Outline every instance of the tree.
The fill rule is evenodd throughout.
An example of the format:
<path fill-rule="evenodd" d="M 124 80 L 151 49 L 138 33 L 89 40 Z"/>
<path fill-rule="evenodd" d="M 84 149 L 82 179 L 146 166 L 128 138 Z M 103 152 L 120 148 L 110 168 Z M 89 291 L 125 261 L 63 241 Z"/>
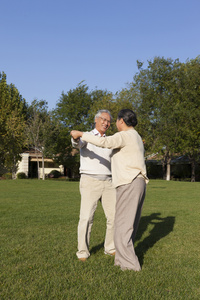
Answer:
<path fill-rule="evenodd" d="M 132 110 L 136 113 L 138 121 L 137 130 L 142 137 L 144 134 L 143 127 L 142 123 L 143 125 L 144 120 L 139 113 L 139 108 L 141 103 L 141 97 L 138 97 L 137 89 L 135 84 L 133 83 L 129 83 L 131 84 L 127 85 L 127 88 L 121 90 L 116 96 L 116 108 L 117 110 L 116 115 L 116 119 L 118 112 L 122 109 L 127 108 Z"/>
<path fill-rule="evenodd" d="M 70 90 L 66 93 L 62 92 L 60 99 L 56 106 L 54 113 L 55 118 L 59 121 L 60 125 L 60 132 L 57 138 L 57 144 L 56 151 L 59 155 L 57 159 L 62 165 L 66 166 L 74 172 L 73 176 L 75 176 L 77 172 L 79 164 L 79 154 L 72 151 L 70 131 L 74 129 L 85 131 L 91 130 L 92 125 L 93 123 L 91 115 L 91 108 L 95 101 L 96 101 L 98 97 L 97 93 L 96 95 L 89 93 L 87 85 L 82 82 L 74 89 Z"/>
<path fill-rule="evenodd" d="M 179 81 L 180 71 L 182 64 L 177 60 L 167 59 L 155 57 L 153 61 L 148 61 L 149 64 L 147 69 L 142 69 L 142 64 L 139 64 L 139 72 L 135 75 L 134 80 L 135 87 L 141 98 L 140 104 L 138 107 L 139 117 L 144 119 L 144 129 L 146 126 L 146 135 L 145 139 L 149 148 L 151 151 L 160 153 L 162 157 L 163 169 L 167 166 L 166 175 L 166 179 L 170 181 L 170 164 L 172 157 L 181 150 L 180 117 L 181 112 L 180 109 L 180 96 L 175 87 Z"/>
<path fill-rule="evenodd" d="M 195 166 L 199 160 L 200 150 L 200 121 L 199 123 L 200 117 L 200 55 L 198 57 L 189 61 L 182 65 L 182 71 L 183 75 L 181 78 L 181 96 L 182 102 L 181 100 L 182 110 L 181 120 L 182 126 L 181 125 L 182 132 L 182 154 L 187 155 L 191 164 L 191 181 L 195 182 Z"/>
<path fill-rule="evenodd" d="M 50 157 L 54 158 L 55 154 L 54 150 L 57 136 L 59 134 L 59 130 L 58 125 L 55 121 L 52 114 L 48 110 L 48 103 L 44 100 L 33 100 L 29 108 L 28 112 L 29 114 L 29 118 L 27 122 L 26 132 L 27 136 L 27 144 L 31 147 L 35 149 L 37 159 L 38 179 L 40 179 L 39 168 L 38 150 L 42 155 L 42 166 L 43 172 L 42 176 L 43 180 L 45 179 L 44 168 L 44 156 Z"/>
<path fill-rule="evenodd" d="M 107 132 L 107 136 L 108 135 L 114 134 L 117 130 L 115 122 L 116 122 L 118 113 L 121 109 L 126 108 L 132 109 L 137 112 L 136 105 L 137 107 L 136 101 L 135 92 L 131 85 L 129 87 L 113 95 L 113 93 L 106 91 L 101 91 L 97 90 L 93 92 L 98 94 L 98 96 L 96 100 L 92 106 L 90 111 L 90 115 L 94 117 L 98 110 L 102 109 L 106 109 L 109 110 L 112 116 L 113 120 L 110 127 Z"/>
<path fill-rule="evenodd" d="M 91 107 L 93 103 L 93 99 L 88 91 L 88 87 L 82 82 L 78 84 L 77 88 L 70 90 L 69 90 L 66 95 L 63 91 L 60 98 L 60 99 L 56 106 L 55 113 L 55 114 L 59 120 L 63 123 L 66 128 L 70 131 L 74 128 L 78 130 L 87 130 L 88 128 L 88 124 L 87 119 L 88 121 L 90 107 Z"/>
<path fill-rule="evenodd" d="M 20 94 L 16 87 L 12 84 L 8 85 L 6 81 L 6 74 L 2 72 L 0 83 L 0 158 L 0 163 L 9 170 L 12 174 L 13 178 L 15 178 L 17 167 L 17 163 L 21 158 L 20 154 L 22 150 L 25 145 L 25 131 L 24 133 L 27 108 L 27 104 Z"/>

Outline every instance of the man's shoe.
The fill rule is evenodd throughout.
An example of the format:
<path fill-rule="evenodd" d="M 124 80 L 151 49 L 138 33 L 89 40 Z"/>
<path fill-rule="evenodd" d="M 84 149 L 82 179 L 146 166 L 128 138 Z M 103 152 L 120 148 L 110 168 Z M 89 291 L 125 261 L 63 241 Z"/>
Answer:
<path fill-rule="evenodd" d="M 115 252 L 109 253 L 105 251 L 104 250 L 104 254 L 111 256 L 115 256 Z"/>
<path fill-rule="evenodd" d="M 85 262 L 87 259 L 88 258 L 79 258 L 78 257 L 79 261 Z"/>

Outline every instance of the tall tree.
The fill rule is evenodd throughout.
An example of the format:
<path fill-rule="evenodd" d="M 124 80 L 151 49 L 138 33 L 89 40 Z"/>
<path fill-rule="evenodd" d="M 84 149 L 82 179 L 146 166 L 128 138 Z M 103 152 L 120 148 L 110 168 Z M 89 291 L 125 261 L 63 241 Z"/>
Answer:
<path fill-rule="evenodd" d="M 142 136 L 143 136 L 143 132 L 142 128 L 143 128 L 142 124 L 144 120 L 143 119 L 138 112 L 138 107 L 139 109 L 141 99 L 138 95 L 136 87 L 134 83 L 131 83 L 127 85 L 127 88 L 123 89 L 118 93 L 116 95 L 116 107 L 117 111 L 116 113 L 116 117 L 117 119 L 117 114 L 121 109 L 128 108 L 132 110 L 136 113 L 138 121 L 137 130 L 141 135 Z"/>
<path fill-rule="evenodd" d="M 13 175 L 14 179 L 17 168 L 17 163 L 21 158 L 20 154 L 22 150 L 25 145 L 25 131 L 24 133 L 27 108 L 27 104 L 20 94 L 16 87 L 12 84 L 8 85 L 6 81 L 6 75 L 4 72 L 1 74 L 0 85 L 0 163 L 9 170 Z"/>
<path fill-rule="evenodd" d="M 132 109 L 136 112 L 136 105 L 137 107 L 136 101 L 135 92 L 131 85 L 127 88 L 122 90 L 123 91 L 118 92 L 114 95 L 113 93 L 106 91 L 97 91 L 99 90 L 94 91 L 95 95 L 97 92 L 98 96 L 97 99 L 92 106 L 90 111 L 90 115 L 94 117 L 98 110 L 102 109 L 106 109 L 110 111 L 112 116 L 113 120 L 110 127 L 107 132 L 107 135 L 114 134 L 117 130 L 116 126 L 116 122 L 117 116 L 119 111 L 124 108 L 128 108 Z"/>
<path fill-rule="evenodd" d="M 94 102 L 96 101 L 97 95 L 91 95 L 86 84 L 82 80 L 75 89 L 70 90 L 66 93 L 62 92 L 61 96 L 58 102 L 54 111 L 54 115 L 60 123 L 60 127 L 61 129 L 58 137 L 57 138 L 57 147 L 56 152 L 59 153 L 59 157 L 57 157 L 60 163 L 66 166 L 72 170 L 72 173 L 76 168 L 76 173 L 79 165 L 79 154 L 72 151 L 70 131 L 74 129 L 86 131 L 91 129 L 91 123 L 90 110 Z"/>
<path fill-rule="evenodd" d="M 191 164 L 191 181 L 195 181 L 195 167 L 199 161 L 200 151 L 200 98 L 200 55 L 197 58 L 189 60 L 184 64 L 182 66 L 182 72 L 183 76 L 181 78 L 181 93 L 180 91 L 182 102 L 181 100 L 182 110 L 181 118 L 182 140 L 182 154 L 187 155 Z"/>
<path fill-rule="evenodd" d="M 52 115 L 48 110 L 48 103 L 44 100 L 33 100 L 28 110 L 29 114 L 29 118 L 27 122 L 26 132 L 27 136 L 27 144 L 31 147 L 35 149 L 37 159 L 38 179 L 40 179 L 39 166 L 39 161 L 38 152 L 42 153 L 43 171 L 42 178 L 45 179 L 44 174 L 44 156 L 53 158 L 56 153 L 54 151 L 56 140 L 57 135 L 59 134 L 59 130 L 58 125 L 55 121 Z"/>
<path fill-rule="evenodd" d="M 180 99 L 174 88 L 176 86 L 178 78 L 180 74 L 181 63 L 177 60 L 167 59 L 155 57 L 153 61 L 148 61 L 148 66 L 146 69 L 142 69 L 142 64 L 139 64 L 139 73 L 134 76 L 135 86 L 141 98 L 141 102 L 138 108 L 139 114 L 145 120 L 144 127 L 146 127 L 146 139 L 149 147 L 151 143 L 151 151 L 160 153 L 162 156 L 163 168 L 167 165 L 166 175 L 166 179 L 170 181 L 170 163 L 173 156 L 180 151 L 180 138 L 181 140 L 179 119 L 180 111 Z"/>
<path fill-rule="evenodd" d="M 93 100 L 89 92 L 88 91 L 88 87 L 82 82 L 78 84 L 78 85 L 75 89 L 71 90 L 70 90 L 65 94 L 63 91 L 60 98 L 56 106 L 55 113 L 58 118 L 65 126 L 70 132 L 72 128 L 74 128 L 84 130 L 88 130 L 88 125 L 87 121 L 89 114 L 89 110 L 92 104 L 93 104 Z"/>

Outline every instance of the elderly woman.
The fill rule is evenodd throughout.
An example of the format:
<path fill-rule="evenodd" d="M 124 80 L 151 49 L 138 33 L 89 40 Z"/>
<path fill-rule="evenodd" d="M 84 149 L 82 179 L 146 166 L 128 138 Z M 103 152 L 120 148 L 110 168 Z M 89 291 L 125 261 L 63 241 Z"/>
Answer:
<path fill-rule="evenodd" d="M 115 265 L 119 265 L 123 271 L 127 269 L 137 271 L 141 270 L 140 264 L 134 250 L 134 242 L 139 223 L 146 190 L 146 184 L 148 180 L 146 173 L 146 169 L 144 157 L 144 148 L 142 140 L 140 136 L 134 128 L 137 124 L 137 118 L 135 113 L 129 109 L 123 109 L 118 114 L 116 125 L 119 132 L 110 137 L 98 137 L 75 130 L 71 131 L 71 134 L 74 139 L 80 138 L 85 141 L 104 148 L 114 149 L 111 161 L 113 183 L 116 189 L 117 198 L 116 203 L 115 228 L 114 239 L 116 249 L 115 260 Z"/>

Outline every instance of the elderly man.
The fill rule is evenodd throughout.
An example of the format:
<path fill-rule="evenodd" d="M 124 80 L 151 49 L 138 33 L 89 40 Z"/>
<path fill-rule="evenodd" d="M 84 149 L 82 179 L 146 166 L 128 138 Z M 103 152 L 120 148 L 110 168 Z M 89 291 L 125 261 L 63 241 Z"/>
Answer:
<path fill-rule="evenodd" d="M 85 261 L 90 255 L 89 248 L 90 236 L 95 212 L 99 200 L 101 200 L 102 205 L 107 221 L 106 233 L 104 245 L 104 253 L 110 255 L 115 255 L 114 236 L 114 220 L 115 214 L 116 194 L 115 189 L 112 184 L 111 171 L 111 160 L 112 150 L 104 148 L 104 149 L 81 140 L 82 139 L 74 140 L 72 138 L 72 146 L 80 149 L 80 172 L 81 176 L 80 181 L 80 191 L 81 197 L 80 214 L 78 228 L 78 250 L 76 254 L 80 261 Z M 111 113 L 107 110 L 99 110 L 95 116 L 95 128 L 89 133 L 98 136 L 105 136 L 106 130 L 110 127 L 111 119 Z"/>

